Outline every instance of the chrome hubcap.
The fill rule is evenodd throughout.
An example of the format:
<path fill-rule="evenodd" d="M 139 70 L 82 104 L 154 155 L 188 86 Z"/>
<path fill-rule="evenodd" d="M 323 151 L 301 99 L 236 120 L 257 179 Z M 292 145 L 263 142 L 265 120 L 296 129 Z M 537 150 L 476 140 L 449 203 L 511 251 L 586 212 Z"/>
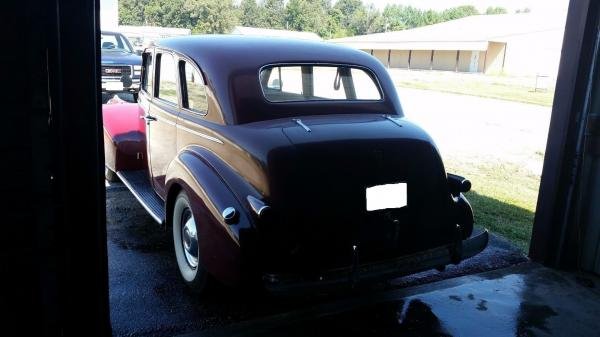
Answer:
<path fill-rule="evenodd" d="M 182 244 L 184 252 L 185 257 L 187 262 L 190 267 L 195 269 L 198 265 L 198 241 L 197 236 L 196 225 L 193 217 L 189 211 L 184 212 L 184 225 L 182 228 Z"/>

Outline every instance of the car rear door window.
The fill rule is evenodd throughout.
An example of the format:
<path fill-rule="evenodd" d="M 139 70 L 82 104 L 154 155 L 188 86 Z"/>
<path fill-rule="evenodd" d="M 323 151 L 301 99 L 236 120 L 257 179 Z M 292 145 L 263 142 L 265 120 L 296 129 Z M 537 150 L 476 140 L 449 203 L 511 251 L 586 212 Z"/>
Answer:
<path fill-rule="evenodd" d="M 144 74 L 142 80 L 142 90 L 152 95 L 153 81 L 154 78 L 153 73 L 154 69 L 153 64 L 153 57 L 152 53 L 144 53 L 143 58 L 143 70 Z"/>
<path fill-rule="evenodd" d="M 159 75 L 158 98 L 178 105 L 176 70 L 174 58 L 171 54 L 165 53 L 161 53 L 159 61 Z"/>
<path fill-rule="evenodd" d="M 190 110 L 200 113 L 206 113 L 208 108 L 207 98 L 206 93 L 204 80 L 199 71 L 195 69 L 192 65 L 182 60 L 181 65 L 183 69 L 184 85 L 183 89 L 185 93 L 184 107 Z"/>

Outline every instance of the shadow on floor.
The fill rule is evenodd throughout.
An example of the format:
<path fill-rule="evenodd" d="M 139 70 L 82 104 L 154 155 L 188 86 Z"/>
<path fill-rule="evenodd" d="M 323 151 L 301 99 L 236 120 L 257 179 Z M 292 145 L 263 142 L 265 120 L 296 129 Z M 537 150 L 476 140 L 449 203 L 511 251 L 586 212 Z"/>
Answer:
<path fill-rule="evenodd" d="M 329 336 L 385 336 L 549 336 L 595 336 L 600 326 L 597 318 L 600 313 L 600 279 L 590 275 L 578 275 L 549 269 L 533 263 L 525 263 L 520 265 L 476 275 L 458 278 L 421 286 L 375 294 L 349 300 L 343 300 L 253 321 L 240 323 L 224 328 L 186 335 L 187 337 L 202 336 L 255 336 L 268 337 L 273 336 L 306 337 Z M 587 282 L 578 282 L 583 277 Z"/>
<path fill-rule="evenodd" d="M 520 251 L 504 239 L 492 235 L 489 246 L 482 253 L 455 266 L 449 266 L 445 272 L 429 271 L 361 288 L 349 294 L 321 295 L 299 298 L 275 298 L 254 290 L 219 289 L 211 296 L 201 299 L 189 291 L 181 281 L 173 253 L 171 232 L 160 229 L 123 185 L 117 183 L 107 187 L 107 222 L 111 321 L 114 336 L 166 336 L 200 330 L 211 330 L 245 321 L 249 321 L 278 314 L 326 304 L 344 299 L 355 298 L 376 292 L 387 291 L 469 274 L 506 267 L 527 260 Z"/>

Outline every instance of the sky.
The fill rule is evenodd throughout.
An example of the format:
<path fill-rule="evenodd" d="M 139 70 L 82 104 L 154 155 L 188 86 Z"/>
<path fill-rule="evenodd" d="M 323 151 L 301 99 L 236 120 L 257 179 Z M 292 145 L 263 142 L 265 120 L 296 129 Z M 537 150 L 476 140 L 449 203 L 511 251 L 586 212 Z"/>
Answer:
<path fill-rule="evenodd" d="M 377 8 L 382 9 L 388 4 L 408 5 L 423 9 L 427 9 L 442 10 L 450 7 L 454 7 L 464 5 L 473 5 L 482 13 L 486 8 L 492 6 L 497 6 L 506 8 L 509 12 L 513 12 L 517 9 L 522 9 L 526 7 L 530 8 L 534 12 L 538 13 L 555 12 L 561 12 L 566 13 L 569 0 L 363 0 L 364 3 L 373 3 Z"/>

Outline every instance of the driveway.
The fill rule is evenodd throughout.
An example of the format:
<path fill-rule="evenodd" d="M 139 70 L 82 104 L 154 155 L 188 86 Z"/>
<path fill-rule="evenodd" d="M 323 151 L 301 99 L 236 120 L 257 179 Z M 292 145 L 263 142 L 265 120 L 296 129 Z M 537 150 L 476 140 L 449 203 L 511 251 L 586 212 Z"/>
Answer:
<path fill-rule="evenodd" d="M 404 88 L 397 88 L 401 103 L 406 117 L 416 122 L 430 134 L 437 144 L 444 159 L 448 160 L 455 159 L 489 162 L 509 162 L 527 169 L 534 174 L 540 175 L 542 167 L 550 119 L 551 108 L 542 106 L 473 96 L 444 93 L 435 91 Z"/>

